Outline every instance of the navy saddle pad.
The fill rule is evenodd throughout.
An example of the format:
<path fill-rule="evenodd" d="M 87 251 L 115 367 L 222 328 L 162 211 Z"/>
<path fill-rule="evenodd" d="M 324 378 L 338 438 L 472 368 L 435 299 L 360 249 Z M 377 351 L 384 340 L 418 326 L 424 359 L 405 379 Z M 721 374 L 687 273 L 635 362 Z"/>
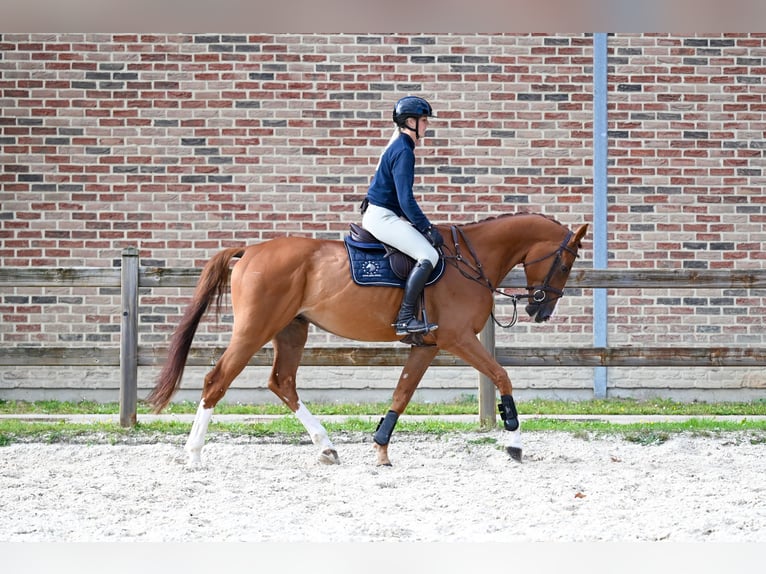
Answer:
<path fill-rule="evenodd" d="M 358 285 L 404 287 L 409 272 L 415 263 L 413 259 L 400 252 L 391 253 L 392 249 L 377 241 L 365 230 L 356 225 L 351 224 L 352 233 L 344 238 L 344 243 L 348 253 L 351 273 L 353 279 Z M 431 285 L 440 279 L 444 271 L 444 261 L 441 257 L 425 285 Z M 392 266 L 391 259 L 403 258 L 407 261 L 400 261 Z"/>

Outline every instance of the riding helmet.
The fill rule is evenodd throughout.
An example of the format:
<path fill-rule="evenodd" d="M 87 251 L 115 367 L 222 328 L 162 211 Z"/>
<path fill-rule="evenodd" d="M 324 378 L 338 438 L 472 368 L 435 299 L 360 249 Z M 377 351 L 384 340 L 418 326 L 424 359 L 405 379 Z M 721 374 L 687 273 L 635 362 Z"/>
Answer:
<path fill-rule="evenodd" d="M 425 99 L 415 96 L 406 96 L 398 100 L 393 111 L 393 121 L 399 126 L 403 125 L 408 117 L 414 117 L 418 118 L 422 116 L 435 117 L 431 105 Z"/>

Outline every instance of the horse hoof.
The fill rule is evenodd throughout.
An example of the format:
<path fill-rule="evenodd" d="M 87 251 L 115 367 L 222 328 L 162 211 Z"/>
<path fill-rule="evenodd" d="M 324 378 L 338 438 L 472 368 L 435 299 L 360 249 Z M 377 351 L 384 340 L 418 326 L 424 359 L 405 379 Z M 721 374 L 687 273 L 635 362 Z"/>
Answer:
<path fill-rule="evenodd" d="M 319 458 L 319 462 L 329 465 L 340 464 L 339 457 L 336 450 L 332 449 L 326 449 L 320 453 Z"/>
<path fill-rule="evenodd" d="M 380 467 L 382 466 L 391 467 L 392 465 L 388 456 L 387 451 L 388 445 L 382 445 L 375 443 L 374 448 L 376 452 L 376 457 L 377 459 L 376 466 Z"/>
<path fill-rule="evenodd" d="M 201 463 L 201 450 L 191 450 L 187 451 L 188 455 L 187 466 L 199 466 Z"/>
<path fill-rule="evenodd" d="M 507 452 L 512 459 L 520 463 L 522 462 L 522 448 L 518 447 L 509 446 L 505 448 Z"/>

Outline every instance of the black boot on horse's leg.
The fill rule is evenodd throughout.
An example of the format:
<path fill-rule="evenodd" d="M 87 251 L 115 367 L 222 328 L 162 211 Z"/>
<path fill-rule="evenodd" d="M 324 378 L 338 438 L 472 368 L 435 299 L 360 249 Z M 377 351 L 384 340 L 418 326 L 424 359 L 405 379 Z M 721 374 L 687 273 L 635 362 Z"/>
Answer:
<path fill-rule="evenodd" d="M 374 434 L 373 439 L 376 445 L 378 453 L 378 466 L 392 466 L 387 453 L 387 448 L 392 434 L 399 417 L 398 413 L 389 409 L 385 417 L 381 418 Z"/>
<path fill-rule="evenodd" d="M 427 333 L 437 328 L 438 325 L 421 321 L 414 316 L 418 298 L 422 292 L 427 281 L 434 268 L 429 260 L 424 259 L 418 262 L 410 273 L 406 282 L 404 289 L 404 294 L 398 317 L 393 325 L 396 330 L 396 335 L 406 335 L 416 333 Z"/>
<path fill-rule="evenodd" d="M 503 421 L 505 430 L 511 433 L 506 444 L 506 450 L 512 459 L 521 462 L 522 458 L 522 452 L 520 434 L 520 423 L 515 403 L 512 395 L 501 395 L 501 401 L 498 405 L 499 412 Z"/>

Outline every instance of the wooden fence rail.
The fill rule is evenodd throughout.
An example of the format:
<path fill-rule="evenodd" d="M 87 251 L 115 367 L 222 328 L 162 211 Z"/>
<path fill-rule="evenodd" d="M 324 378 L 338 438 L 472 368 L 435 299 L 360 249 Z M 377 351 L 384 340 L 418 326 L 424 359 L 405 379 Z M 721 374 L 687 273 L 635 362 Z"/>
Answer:
<path fill-rule="evenodd" d="M 766 367 L 766 347 L 690 347 L 686 346 L 628 347 L 517 347 L 495 347 L 495 355 L 500 365 L 520 367 Z M 32 347 L 20 346 L 0 348 L 0 366 L 98 366 L 121 367 L 120 348 Z M 309 347 L 305 349 L 301 362 L 302 366 L 322 367 L 335 366 L 365 366 L 382 367 L 403 365 L 410 349 L 403 347 Z M 223 353 L 224 347 L 192 348 L 187 362 L 188 366 L 208 366 Z M 154 346 L 150 348 L 139 346 L 136 366 L 162 366 L 168 348 Z M 448 353 L 440 352 L 431 365 L 439 367 L 455 367 L 468 366 L 462 360 Z M 272 366 L 273 351 L 265 347 L 255 354 L 247 365 L 251 366 Z"/>
<path fill-rule="evenodd" d="M 164 360 L 166 348 L 138 346 L 138 288 L 194 287 L 202 270 L 149 267 L 140 267 L 136 248 L 123 250 L 122 269 L 90 268 L 0 268 L 0 288 L 81 286 L 121 288 L 122 297 L 120 348 L 76 347 L 0 347 L 0 366 L 58 365 L 77 366 L 112 366 L 121 368 L 120 401 L 120 421 L 123 426 L 131 426 L 136 423 L 137 367 L 160 365 Z M 632 347 L 495 347 L 494 324 L 490 321 L 480 337 L 502 366 L 611 367 L 761 367 L 766 366 L 766 347 Z M 714 289 L 766 289 L 766 270 L 629 270 L 625 269 L 605 270 L 582 269 L 573 272 L 567 283 L 567 288 Z M 307 347 L 301 364 L 308 366 L 398 366 L 404 363 L 409 349 L 402 347 Z M 494 390 L 486 380 L 480 382 L 480 419 L 483 424 L 495 421 Z M 223 347 L 192 348 L 187 365 L 208 365 L 223 352 Z M 503 289 L 521 289 L 526 285 L 523 270 L 513 270 L 500 285 Z M 436 366 L 467 366 L 461 360 L 447 353 L 439 353 L 432 364 Z M 273 356 L 271 348 L 264 348 L 251 359 L 250 365 L 271 366 Z"/>
<path fill-rule="evenodd" d="M 597 288 L 618 289 L 625 288 L 664 289 L 668 288 L 679 289 L 703 288 L 720 289 L 766 289 L 766 270 L 698 270 L 676 269 L 659 270 L 611 269 L 603 270 L 584 269 L 573 271 L 567 283 L 567 288 Z M 66 286 L 121 287 L 121 269 L 105 268 L 26 268 L 0 268 L 0 287 L 55 287 Z M 194 268 L 187 269 L 177 268 L 141 267 L 138 272 L 138 287 L 194 287 L 202 270 Z M 525 284 L 523 270 L 516 269 L 509 273 L 501 284 L 502 288 L 522 288 Z"/>

